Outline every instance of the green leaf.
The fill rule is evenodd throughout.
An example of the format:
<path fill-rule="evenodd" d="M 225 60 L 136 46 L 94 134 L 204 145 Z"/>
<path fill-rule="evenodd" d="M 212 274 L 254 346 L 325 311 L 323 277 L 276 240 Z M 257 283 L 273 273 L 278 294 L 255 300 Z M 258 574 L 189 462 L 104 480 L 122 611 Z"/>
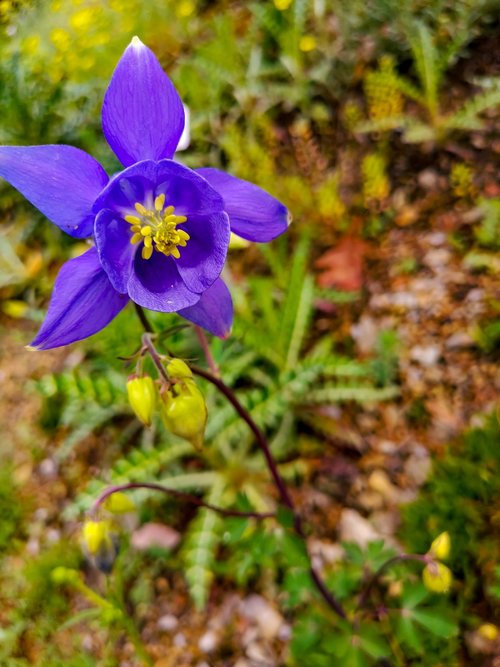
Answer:
<path fill-rule="evenodd" d="M 449 618 L 442 610 L 432 610 L 428 609 L 424 610 L 420 609 L 414 609 L 411 614 L 413 618 L 430 632 L 435 635 L 444 639 L 448 639 L 456 635 L 458 630 L 456 623 Z"/>
<path fill-rule="evenodd" d="M 292 529 L 294 525 L 295 517 L 294 519 L 294 514 L 290 509 L 286 507 L 280 506 L 277 511 L 276 516 L 278 523 L 287 529 Z"/>

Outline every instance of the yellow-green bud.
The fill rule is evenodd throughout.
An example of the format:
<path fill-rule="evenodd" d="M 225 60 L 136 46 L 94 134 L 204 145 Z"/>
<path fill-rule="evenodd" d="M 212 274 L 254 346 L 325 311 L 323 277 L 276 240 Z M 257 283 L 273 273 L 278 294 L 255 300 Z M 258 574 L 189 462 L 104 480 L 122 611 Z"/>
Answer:
<path fill-rule="evenodd" d="M 111 533 L 112 525 L 110 520 L 86 520 L 83 526 L 82 533 L 82 541 L 86 550 L 90 555 L 95 556 L 103 546 L 111 542 Z"/>
<path fill-rule="evenodd" d="M 156 402 L 156 390 L 154 382 L 152 378 L 147 375 L 142 377 L 133 377 L 128 380 L 127 385 L 127 390 L 129 403 L 137 417 L 142 423 L 148 426 L 151 424 Z"/>
<path fill-rule="evenodd" d="M 437 559 L 441 560 L 445 560 L 449 557 L 451 548 L 451 543 L 450 536 L 448 532 L 442 532 L 439 536 L 435 538 L 431 545 L 429 553 Z"/>
<path fill-rule="evenodd" d="M 439 562 L 432 562 L 427 564 L 423 571 L 422 579 L 425 586 L 429 591 L 437 593 L 444 593 L 448 592 L 451 586 L 453 578 L 451 571 L 448 567 Z"/>
<path fill-rule="evenodd" d="M 136 508 L 134 502 L 124 493 L 120 492 L 116 492 L 107 497 L 103 504 L 103 505 L 106 510 L 113 514 L 124 514 L 134 512 Z"/>
<path fill-rule="evenodd" d="M 174 379 L 188 379 L 192 378 L 192 371 L 186 363 L 180 359 L 174 358 L 167 364 L 166 369 L 169 376 Z"/>
<path fill-rule="evenodd" d="M 207 409 L 203 395 L 193 380 L 185 380 L 172 386 L 162 397 L 161 415 L 166 428 L 174 434 L 191 442 L 195 448 L 200 449 L 203 443 L 203 439 L 207 418 Z"/>
<path fill-rule="evenodd" d="M 84 550 L 98 569 L 109 574 L 111 570 L 118 551 L 118 536 L 115 526 L 111 520 L 86 520 L 83 526 L 82 533 L 82 542 Z"/>
<path fill-rule="evenodd" d="M 80 573 L 76 570 L 62 566 L 58 566 L 52 570 L 51 575 L 51 580 L 56 584 L 61 585 L 70 583 L 74 583 L 80 579 Z"/>
<path fill-rule="evenodd" d="M 493 641 L 497 639 L 499 632 L 498 628 L 493 624 L 489 623 L 485 623 L 478 628 L 478 632 L 480 636 L 489 641 Z"/>

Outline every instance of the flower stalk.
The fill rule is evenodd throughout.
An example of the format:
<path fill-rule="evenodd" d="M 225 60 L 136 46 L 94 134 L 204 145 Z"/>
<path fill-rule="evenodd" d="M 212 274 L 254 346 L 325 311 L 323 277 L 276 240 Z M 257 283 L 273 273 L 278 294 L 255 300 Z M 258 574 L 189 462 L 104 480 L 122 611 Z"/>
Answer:
<path fill-rule="evenodd" d="M 298 513 L 290 493 L 279 471 L 270 449 L 269 444 L 265 436 L 246 409 L 240 402 L 230 387 L 225 384 L 221 378 L 210 372 L 196 366 L 190 366 L 192 373 L 206 380 L 215 386 L 231 404 L 237 413 L 246 423 L 255 437 L 257 443 L 263 454 L 272 478 L 280 497 L 281 503 L 290 510 L 293 516 L 293 528 L 296 534 L 305 544 L 309 562 L 309 573 L 316 588 L 327 605 L 342 619 L 346 619 L 347 615 L 342 605 L 329 590 L 320 574 L 313 564 L 307 548 L 306 535 L 302 519 Z M 158 371 L 165 380 L 169 382 L 167 374 L 151 337 L 152 331 L 148 322 L 146 331 L 143 335 L 142 341 Z M 137 312 L 141 310 L 140 306 L 137 306 Z M 140 319 L 144 326 L 143 318 Z"/>

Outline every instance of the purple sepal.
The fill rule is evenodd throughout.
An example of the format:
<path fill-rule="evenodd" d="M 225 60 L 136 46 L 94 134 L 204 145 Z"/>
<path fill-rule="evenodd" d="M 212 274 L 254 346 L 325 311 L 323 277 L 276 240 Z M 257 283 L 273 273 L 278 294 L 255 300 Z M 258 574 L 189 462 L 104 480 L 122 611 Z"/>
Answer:
<path fill-rule="evenodd" d="M 114 72 L 105 96 L 102 111 L 102 124 L 104 134 L 110 146 L 125 167 L 146 159 L 156 160 L 173 157 L 184 127 L 184 109 L 180 98 L 173 84 L 165 73 L 153 52 L 135 36 L 122 56 Z"/>
<path fill-rule="evenodd" d="M 37 350 L 44 350 L 66 345 L 88 337 L 104 328 L 122 309 L 128 301 L 128 297 L 117 292 L 112 286 L 106 274 L 102 268 L 95 248 L 91 248 L 81 256 L 70 260 L 63 265 L 57 277 L 49 306 L 48 313 L 36 337 L 28 347 Z"/>
<path fill-rule="evenodd" d="M 109 180 L 106 173 L 99 163 L 83 151 L 73 147 L 64 145 L 47 145 L 43 146 L 0 146 L 0 175 L 19 191 L 50 220 L 68 234 L 78 239 L 92 236 L 94 219 L 92 212 L 93 203 Z"/>
<path fill-rule="evenodd" d="M 231 331 L 233 320 L 233 302 L 229 291 L 222 279 L 218 278 L 211 287 L 204 292 L 196 305 L 179 310 L 178 314 L 184 318 L 203 328 L 213 334 L 221 338 L 227 338 Z"/>
<path fill-rule="evenodd" d="M 229 216 L 231 231 L 245 239 L 256 242 L 269 242 L 287 230 L 289 222 L 289 214 L 287 208 L 280 202 L 258 186 L 213 168 L 201 168 L 196 170 L 222 197 L 224 201 L 224 209 Z"/>

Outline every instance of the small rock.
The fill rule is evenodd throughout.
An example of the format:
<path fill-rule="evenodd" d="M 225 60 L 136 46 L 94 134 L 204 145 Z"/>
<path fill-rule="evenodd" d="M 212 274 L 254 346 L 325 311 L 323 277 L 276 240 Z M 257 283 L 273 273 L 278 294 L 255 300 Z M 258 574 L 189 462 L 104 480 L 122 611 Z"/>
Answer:
<path fill-rule="evenodd" d="M 433 190 L 437 188 L 439 181 L 439 174 L 435 170 L 431 169 L 426 169 L 418 174 L 418 182 L 421 187 L 427 190 Z"/>
<path fill-rule="evenodd" d="M 351 326 L 351 334 L 356 343 L 357 347 L 361 354 L 369 354 L 374 350 L 378 339 L 379 329 L 374 319 L 367 315 L 363 315 L 360 319 L 358 323 Z"/>
<path fill-rule="evenodd" d="M 58 468 L 57 462 L 50 458 L 45 458 L 39 465 L 39 472 L 42 477 L 48 480 L 53 479 L 57 476 Z"/>
<path fill-rule="evenodd" d="M 271 606 L 269 602 L 259 595 L 251 595 L 242 601 L 241 612 L 246 618 L 256 623 L 262 636 L 267 639 L 272 639 L 277 636 L 280 628 L 284 621 L 283 616 Z"/>
<path fill-rule="evenodd" d="M 429 475 L 432 465 L 430 457 L 426 450 L 424 454 L 420 454 L 414 453 L 410 455 L 405 464 L 405 472 L 409 479 L 412 480 L 415 485 L 419 487 L 423 485 Z"/>
<path fill-rule="evenodd" d="M 145 524 L 133 533 L 131 542 L 133 547 L 138 550 L 145 550 L 154 547 L 158 547 L 170 550 L 174 549 L 179 543 L 181 538 L 180 533 L 167 525 L 152 522 Z"/>
<path fill-rule="evenodd" d="M 463 331 L 458 331 L 453 334 L 446 340 L 445 347 L 449 350 L 466 348 L 475 346 L 475 342 L 467 332 Z"/>
<path fill-rule="evenodd" d="M 423 263 L 427 266 L 433 269 L 437 269 L 444 268 L 450 262 L 451 256 L 451 252 L 444 248 L 435 248 L 427 252 L 423 258 Z"/>
<path fill-rule="evenodd" d="M 256 642 L 254 642 L 248 646 L 246 653 L 249 659 L 263 665 L 269 665 L 269 657 L 267 653 L 262 645 Z"/>
<path fill-rule="evenodd" d="M 169 632 L 174 631 L 178 627 L 179 623 L 177 617 L 171 614 L 167 614 L 160 617 L 157 622 L 158 629 Z"/>
<path fill-rule="evenodd" d="M 342 511 L 339 523 L 339 532 L 341 541 L 352 542 L 357 544 L 361 547 L 365 547 L 370 542 L 379 539 L 379 535 L 368 520 L 363 517 L 356 511 L 350 508 L 346 508 Z"/>
<path fill-rule="evenodd" d="M 185 636 L 184 634 L 179 632 L 173 638 L 173 642 L 174 646 L 181 648 L 185 647 L 187 645 L 187 641 Z"/>
<path fill-rule="evenodd" d="M 198 644 L 199 649 L 204 653 L 211 653 L 218 647 L 219 639 L 216 633 L 210 630 L 200 637 Z"/>
<path fill-rule="evenodd" d="M 441 355 L 441 351 L 440 346 L 435 345 L 422 346 L 418 345 L 413 347 L 410 353 L 411 359 L 416 362 L 423 366 L 428 367 L 433 366 L 439 359 Z"/>
<path fill-rule="evenodd" d="M 426 239 L 429 244 L 435 247 L 443 245 L 445 243 L 447 236 L 442 232 L 432 232 L 426 236 Z"/>

